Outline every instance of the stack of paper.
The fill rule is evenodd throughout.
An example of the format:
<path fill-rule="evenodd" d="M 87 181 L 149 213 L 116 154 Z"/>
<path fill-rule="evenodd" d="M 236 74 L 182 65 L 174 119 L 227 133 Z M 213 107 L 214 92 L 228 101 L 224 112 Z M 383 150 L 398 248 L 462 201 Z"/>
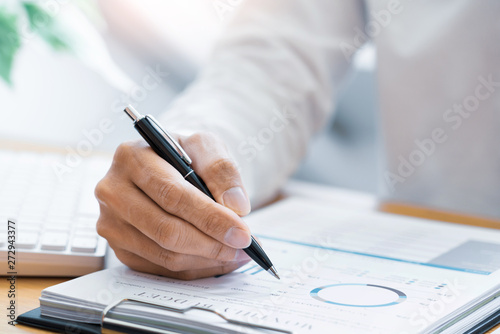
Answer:
<path fill-rule="evenodd" d="M 174 329 L 181 332 L 226 333 L 273 333 L 273 331 L 232 324 L 214 314 L 199 309 L 176 314 L 172 309 L 181 310 L 194 306 L 205 309 L 216 310 L 230 320 L 299 333 L 451 333 L 464 332 L 485 320 L 500 308 L 500 231 L 377 213 L 363 213 L 342 210 L 296 198 L 286 200 L 251 215 L 247 220 L 252 230 L 260 240 L 282 277 L 281 281 L 276 280 L 254 263 L 250 263 L 228 275 L 193 281 L 183 281 L 136 272 L 124 267 L 115 268 L 88 275 L 44 290 L 40 300 L 43 315 L 92 323 L 100 323 L 103 310 L 109 305 L 126 298 L 167 306 L 170 311 L 132 302 L 122 303 L 110 311 L 108 317 L 156 328 Z"/>

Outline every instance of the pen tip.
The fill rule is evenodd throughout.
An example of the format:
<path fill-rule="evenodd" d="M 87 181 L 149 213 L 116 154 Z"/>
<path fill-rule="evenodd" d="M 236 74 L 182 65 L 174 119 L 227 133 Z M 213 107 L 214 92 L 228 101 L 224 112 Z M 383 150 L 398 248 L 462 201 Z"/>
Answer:
<path fill-rule="evenodd" d="M 268 269 L 270 270 L 267 270 L 271 275 L 279 280 L 280 280 L 280 278 L 277 272 L 277 271 L 274 266 L 270 268 Z"/>

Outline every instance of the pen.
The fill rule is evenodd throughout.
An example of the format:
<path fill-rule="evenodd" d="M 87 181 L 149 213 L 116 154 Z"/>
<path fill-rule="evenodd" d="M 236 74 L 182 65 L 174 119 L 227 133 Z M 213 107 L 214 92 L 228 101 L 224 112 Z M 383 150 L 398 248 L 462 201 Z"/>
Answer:
<path fill-rule="evenodd" d="M 165 160 L 181 173 L 186 180 L 212 199 L 216 201 L 203 181 L 194 171 L 190 166 L 192 161 L 186 153 L 173 137 L 165 130 L 161 126 L 151 115 L 142 115 L 129 105 L 123 111 L 134 121 L 134 127 L 158 155 Z M 244 249 L 245 253 L 251 258 L 260 266 L 274 277 L 280 279 L 278 274 L 272 263 L 264 251 L 252 235 L 250 246 Z"/>

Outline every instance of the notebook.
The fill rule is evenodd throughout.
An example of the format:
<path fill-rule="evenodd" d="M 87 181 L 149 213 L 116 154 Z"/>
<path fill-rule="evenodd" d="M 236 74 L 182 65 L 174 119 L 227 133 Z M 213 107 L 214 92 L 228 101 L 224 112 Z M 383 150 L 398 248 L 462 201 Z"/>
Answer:
<path fill-rule="evenodd" d="M 271 277 L 254 263 L 250 263 L 227 275 L 191 281 L 184 281 L 137 272 L 121 266 L 90 274 L 43 290 L 40 299 L 41 315 L 93 324 L 100 324 L 107 328 L 140 332 L 148 328 L 185 333 L 416 333 L 457 333 L 480 327 L 496 318 L 500 304 L 500 231 L 379 213 L 366 213 L 339 209 L 327 204 L 292 197 L 254 213 L 246 219 L 253 232 L 260 240 L 282 277 L 280 281 Z"/>

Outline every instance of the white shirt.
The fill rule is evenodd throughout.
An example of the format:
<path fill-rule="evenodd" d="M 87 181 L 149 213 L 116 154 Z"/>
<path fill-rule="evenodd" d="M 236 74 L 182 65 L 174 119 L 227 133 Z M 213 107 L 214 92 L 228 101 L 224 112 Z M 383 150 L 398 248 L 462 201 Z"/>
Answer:
<path fill-rule="evenodd" d="M 222 136 L 239 165 L 246 188 L 254 204 L 262 203 L 272 197 L 294 171 L 305 153 L 309 140 L 330 115 L 336 90 L 351 62 L 352 53 L 370 38 L 376 45 L 379 105 L 386 165 L 380 178 L 381 196 L 389 199 L 485 216 L 500 217 L 500 1 L 448 0 L 439 1 L 333 0 L 249 0 L 240 5 L 236 16 L 204 69 L 192 86 L 184 92 L 162 119 L 168 128 L 183 134 L 201 130 L 210 130 Z"/>

